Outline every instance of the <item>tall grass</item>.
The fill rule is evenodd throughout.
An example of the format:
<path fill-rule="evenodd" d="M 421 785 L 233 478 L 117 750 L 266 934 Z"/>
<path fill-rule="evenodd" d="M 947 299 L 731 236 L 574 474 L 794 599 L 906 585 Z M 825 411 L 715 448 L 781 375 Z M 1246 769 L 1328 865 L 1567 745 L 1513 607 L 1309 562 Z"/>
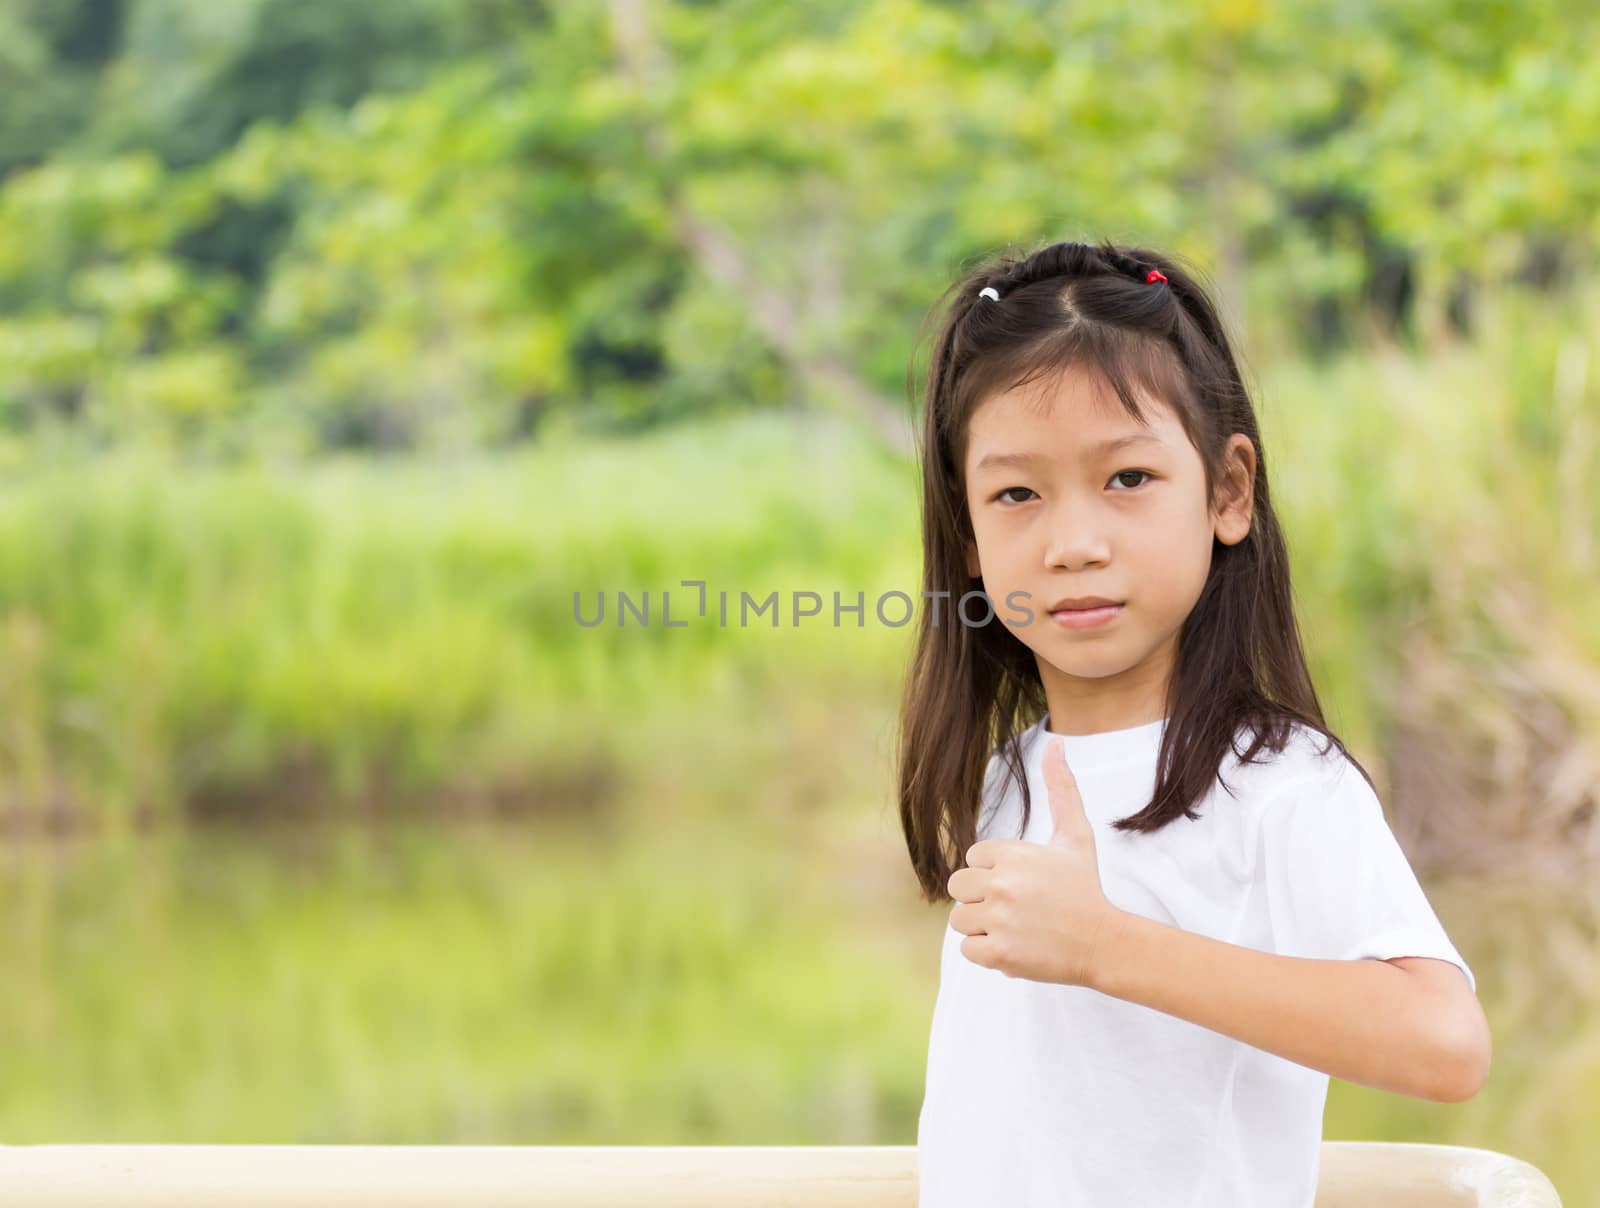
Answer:
<path fill-rule="evenodd" d="M 831 591 L 916 590 L 911 473 L 831 434 L 755 418 L 732 425 L 670 433 L 647 444 L 556 448 L 448 463 L 346 462 L 295 468 L 182 469 L 130 455 L 29 470 L 0 488 L 0 716 L 6 732 L 0 770 L 12 814 L 124 820 L 138 811 L 272 809 L 425 799 L 536 799 L 572 767 L 615 754 L 620 734 L 655 720 L 682 727 L 704 705 L 796 691 L 790 680 L 880 689 L 899 656 L 903 631 L 853 620 L 832 628 Z M 760 599 L 777 590 L 784 611 L 738 627 L 738 592 Z M 816 591 L 830 604 L 825 615 L 792 623 L 793 592 Z M 649 603 L 649 624 L 617 624 L 616 593 Z M 585 617 L 607 596 L 606 624 L 589 630 L 574 621 L 574 593 L 582 593 Z M 708 617 L 693 615 L 699 594 L 679 580 L 707 580 Z M 718 592 L 732 595 L 728 628 L 718 622 Z M 673 628 L 663 625 L 662 591 L 671 591 Z"/>

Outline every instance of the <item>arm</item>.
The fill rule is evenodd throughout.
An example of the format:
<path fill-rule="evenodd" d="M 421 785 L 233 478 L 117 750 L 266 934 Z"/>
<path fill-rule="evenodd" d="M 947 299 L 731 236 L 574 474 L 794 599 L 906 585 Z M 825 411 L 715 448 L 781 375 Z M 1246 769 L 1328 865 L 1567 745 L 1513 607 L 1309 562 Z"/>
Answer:
<path fill-rule="evenodd" d="M 1329 960 L 1277 955 L 1186 931 L 1121 909 L 1113 917 L 1088 984 L 1095 990 L 1179 1017 L 1297 1063 L 1355 1083 L 1440 1102 L 1463 1102 L 1476 1094 L 1486 1080 L 1491 1060 L 1491 1036 L 1484 1013 L 1461 971 L 1446 961 L 1424 958 Z"/>

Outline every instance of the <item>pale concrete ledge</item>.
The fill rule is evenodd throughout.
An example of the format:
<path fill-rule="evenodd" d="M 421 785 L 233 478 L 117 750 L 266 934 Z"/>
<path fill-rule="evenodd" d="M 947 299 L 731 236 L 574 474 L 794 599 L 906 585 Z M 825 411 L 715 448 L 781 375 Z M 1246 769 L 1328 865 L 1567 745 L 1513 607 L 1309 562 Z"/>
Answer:
<path fill-rule="evenodd" d="M 365 1205 L 387 1208 L 782 1208 L 916 1208 L 915 1146 L 760 1147 L 627 1146 L 91 1145 L 0 1146 L 0 1204 L 10 1208 L 330 1208 Z M 1330 1141 L 1323 1144 L 1317 1208 L 1446 1208 L 1493 1205 L 1497 1208 L 1560 1208 L 1551 1182 L 1531 1164 L 1488 1150 L 1440 1145 Z"/>

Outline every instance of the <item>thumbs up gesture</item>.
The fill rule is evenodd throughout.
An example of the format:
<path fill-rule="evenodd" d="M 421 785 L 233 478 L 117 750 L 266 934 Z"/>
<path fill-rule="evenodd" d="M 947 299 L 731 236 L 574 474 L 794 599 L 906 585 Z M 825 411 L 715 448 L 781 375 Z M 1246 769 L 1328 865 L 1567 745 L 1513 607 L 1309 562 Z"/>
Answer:
<path fill-rule="evenodd" d="M 1060 742 L 1051 740 L 1042 763 L 1055 828 L 1045 845 L 1021 840 L 986 839 L 973 844 L 966 853 L 966 867 L 953 872 L 946 887 L 957 902 L 950 915 L 950 925 L 967 936 L 960 944 L 962 954 L 974 962 L 1018 978 L 1072 985 L 1092 986 L 1100 955 L 1122 912 L 1105 898 L 1099 876 L 1094 834 Z"/>

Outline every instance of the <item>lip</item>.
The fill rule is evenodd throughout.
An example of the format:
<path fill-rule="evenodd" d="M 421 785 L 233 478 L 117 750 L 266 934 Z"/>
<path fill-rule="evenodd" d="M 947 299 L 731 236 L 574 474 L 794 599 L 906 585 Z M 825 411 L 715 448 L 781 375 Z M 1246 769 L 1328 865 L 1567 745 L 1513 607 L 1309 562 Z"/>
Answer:
<path fill-rule="evenodd" d="M 1108 606 L 1078 609 L 1072 608 L 1053 609 L 1049 614 L 1053 623 L 1064 628 L 1081 629 L 1100 625 L 1115 617 L 1122 611 L 1123 605 L 1116 604 Z"/>
<path fill-rule="evenodd" d="M 1121 602 L 1098 596 L 1088 596 L 1073 598 L 1061 598 L 1049 606 L 1048 611 L 1053 613 L 1065 609 L 1089 609 L 1101 607 L 1120 606 Z"/>

